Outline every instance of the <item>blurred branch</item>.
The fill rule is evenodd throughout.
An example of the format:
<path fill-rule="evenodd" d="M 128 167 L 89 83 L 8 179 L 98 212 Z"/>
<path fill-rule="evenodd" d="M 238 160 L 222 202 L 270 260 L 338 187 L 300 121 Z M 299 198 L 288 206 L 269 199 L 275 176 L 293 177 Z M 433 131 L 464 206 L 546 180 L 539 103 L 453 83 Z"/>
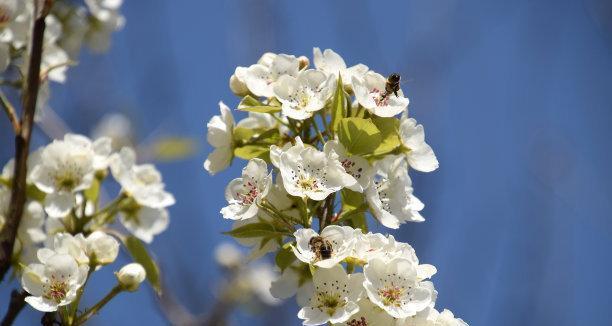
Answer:
<path fill-rule="evenodd" d="M 8 99 L 4 93 L 0 89 L 0 100 L 2 104 L 3 108 L 7 115 L 13 127 L 15 134 L 19 134 L 20 130 L 20 123 L 15 109 Z"/>
<path fill-rule="evenodd" d="M 35 12 L 41 15 L 37 15 L 33 25 L 31 49 L 27 80 L 23 90 L 23 109 L 19 133 L 15 137 L 15 157 L 14 174 L 11 192 L 11 200 L 5 226 L 0 233 L 0 280 L 2 280 L 11 265 L 11 258 L 18 227 L 20 223 L 26 199 L 26 185 L 27 163 L 33 124 L 40 82 L 40 69 L 42 56 L 45 27 L 45 18 L 54 0 L 39 1 L 35 2 Z"/>
<path fill-rule="evenodd" d="M 0 325 L 3 326 L 8 326 L 13 324 L 20 311 L 24 308 L 25 304 L 24 300 L 28 292 L 22 291 L 12 290 L 11 297 L 6 314 L 2 321 Z"/>

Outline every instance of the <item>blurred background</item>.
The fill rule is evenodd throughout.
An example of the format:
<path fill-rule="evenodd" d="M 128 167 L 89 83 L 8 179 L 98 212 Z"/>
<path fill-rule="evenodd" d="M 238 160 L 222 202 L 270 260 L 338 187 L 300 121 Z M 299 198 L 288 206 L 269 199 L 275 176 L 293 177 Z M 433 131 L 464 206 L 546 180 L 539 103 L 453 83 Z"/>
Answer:
<path fill-rule="evenodd" d="M 178 204 L 171 208 L 171 225 L 152 245 L 171 294 L 193 314 L 205 312 L 213 305 L 220 272 L 214 260 L 213 247 L 229 238 L 221 234 L 232 226 L 217 213 L 225 205 L 223 190 L 228 181 L 238 176 L 242 162 L 211 178 L 201 166 L 210 149 L 205 141 L 206 123 L 217 112 L 219 99 L 234 107 L 238 102 L 227 83 L 236 66 L 249 66 L 266 51 L 312 56 L 312 47 L 331 48 L 343 56 L 349 66 L 360 62 L 383 74 L 399 72 L 406 81 L 402 87 L 411 100 L 410 114 L 426 127 L 427 137 L 442 165 L 434 174 L 412 174 L 417 196 L 426 204 L 424 224 L 408 224 L 393 234 L 414 246 L 421 260 L 439 268 L 433 280 L 439 292 L 437 308 L 449 308 L 471 325 L 611 325 L 612 317 L 607 290 L 611 290 L 612 243 L 612 2 L 605 0 L 505 0 L 311 1 L 147 1 L 126 1 L 122 10 L 128 22 L 123 30 L 113 36 L 111 52 L 100 56 L 83 53 L 78 66 L 69 70 L 67 84 L 52 86 L 51 106 L 73 131 L 89 134 L 103 115 L 119 111 L 131 119 L 136 140 L 141 143 L 169 135 L 194 138 L 197 152 L 188 159 L 176 162 L 157 162 L 170 191 L 175 194 Z M 91 325 L 168 325 L 148 286 L 144 290 L 114 299 Z M 298 325 L 297 306 L 293 300 L 255 315 L 240 309 L 231 315 L 231 325 Z M 115 279 L 110 271 L 95 275 L 86 303 L 96 302 Z M 7 162 L 13 151 L 10 128 L 6 119 L 0 119 L 0 162 Z M 28 325 L 39 322 L 39 314 L 28 308 L 17 324 Z M 36 146 L 48 142 L 47 135 L 36 129 Z M 0 306 L 6 307 L 7 295 L 0 296 Z M 124 255 L 115 268 L 128 261 Z"/>

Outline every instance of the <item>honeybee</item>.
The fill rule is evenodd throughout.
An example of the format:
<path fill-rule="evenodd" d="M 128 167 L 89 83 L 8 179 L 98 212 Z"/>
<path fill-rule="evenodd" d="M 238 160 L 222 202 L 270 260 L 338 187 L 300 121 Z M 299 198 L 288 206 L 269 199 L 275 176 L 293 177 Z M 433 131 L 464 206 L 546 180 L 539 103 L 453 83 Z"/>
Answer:
<path fill-rule="evenodd" d="M 310 249 L 315 253 L 317 261 L 323 260 L 331 258 L 333 251 L 333 247 L 330 241 L 327 240 L 320 236 L 313 236 L 309 241 Z"/>
<path fill-rule="evenodd" d="M 385 92 L 382 94 L 381 99 L 383 99 L 390 95 L 392 92 L 397 98 L 398 96 L 398 92 L 400 89 L 400 84 L 401 76 L 397 73 L 391 73 L 393 74 L 389 75 L 386 81 L 385 88 Z"/>

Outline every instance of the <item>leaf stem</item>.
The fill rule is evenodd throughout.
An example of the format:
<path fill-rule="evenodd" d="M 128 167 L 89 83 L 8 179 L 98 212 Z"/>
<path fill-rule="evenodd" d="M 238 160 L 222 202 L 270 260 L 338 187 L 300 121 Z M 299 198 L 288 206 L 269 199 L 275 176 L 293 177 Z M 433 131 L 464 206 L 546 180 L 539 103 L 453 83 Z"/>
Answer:
<path fill-rule="evenodd" d="M 116 285 L 110 292 L 97 303 L 89 309 L 84 312 L 75 322 L 76 325 L 80 325 L 84 324 L 87 320 L 97 313 L 101 309 L 111 300 L 118 294 L 124 290 L 120 285 Z"/>

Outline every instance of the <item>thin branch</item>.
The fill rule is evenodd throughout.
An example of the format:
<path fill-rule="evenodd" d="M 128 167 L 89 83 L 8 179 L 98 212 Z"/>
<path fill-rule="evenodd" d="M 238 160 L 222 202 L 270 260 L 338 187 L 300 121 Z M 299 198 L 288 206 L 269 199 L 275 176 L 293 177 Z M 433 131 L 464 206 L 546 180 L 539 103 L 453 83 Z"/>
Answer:
<path fill-rule="evenodd" d="M 11 200 L 5 226 L 0 233 L 0 282 L 4 277 L 11 265 L 11 261 L 16 235 L 21 219 L 26 199 L 26 184 L 27 164 L 34 117 L 40 83 L 40 70 L 42 55 L 44 34 L 46 26 L 45 18 L 53 4 L 53 0 L 46 0 L 41 2 L 37 1 L 35 10 L 36 16 L 32 31 L 32 39 L 29 65 L 27 79 L 24 86 L 22 99 L 23 103 L 20 132 L 15 136 L 15 155 L 14 176 L 11 191 Z M 44 6 L 40 9 L 38 5 Z"/>
<path fill-rule="evenodd" d="M 7 116 L 13 127 L 15 134 L 19 134 L 20 130 L 20 124 L 18 116 L 14 107 L 4 93 L 0 89 L 0 101 L 5 112 L 6 112 Z"/>
<path fill-rule="evenodd" d="M 28 292 L 22 291 L 12 290 L 11 297 L 6 314 L 3 319 L 0 325 L 3 326 L 8 326 L 13 324 L 20 311 L 24 308 L 25 304 L 24 300 Z"/>

